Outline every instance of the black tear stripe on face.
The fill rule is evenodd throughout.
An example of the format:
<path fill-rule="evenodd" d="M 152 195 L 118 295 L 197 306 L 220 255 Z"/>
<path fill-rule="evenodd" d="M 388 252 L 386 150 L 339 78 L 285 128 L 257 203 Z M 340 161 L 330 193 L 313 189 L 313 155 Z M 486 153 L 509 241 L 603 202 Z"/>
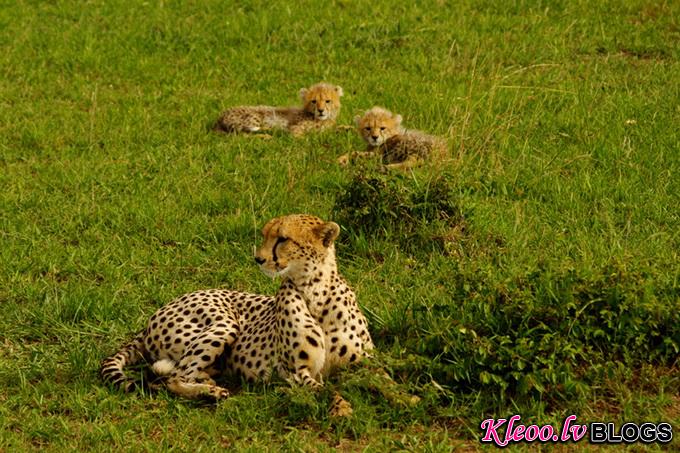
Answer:
<path fill-rule="evenodd" d="M 277 247 L 288 239 L 289 238 L 282 237 L 278 237 L 276 242 L 274 246 L 273 247 L 272 254 L 273 260 L 276 264 L 278 262 L 278 258 L 276 252 Z"/>

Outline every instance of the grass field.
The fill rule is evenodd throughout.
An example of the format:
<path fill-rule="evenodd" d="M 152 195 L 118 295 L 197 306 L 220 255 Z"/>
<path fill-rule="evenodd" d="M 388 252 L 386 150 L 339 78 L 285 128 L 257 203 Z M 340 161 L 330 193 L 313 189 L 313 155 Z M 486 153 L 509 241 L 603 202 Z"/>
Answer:
<path fill-rule="evenodd" d="M 0 451 L 209 451 L 231 448 L 240 451 L 442 451 L 479 448 L 480 420 L 521 414 L 524 421 L 557 424 L 571 413 L 585 421 L 668 421 L 677 437 L 667 449 L 680 448 L 680 72 L 680 3 L 671 1 L 426 1 L 411 5 L 383 0 L 316 2 L 2 1 L 0 21 Z M 329 397 L 279 385 L 243 386 L 232 398 L 217 405 L 184 401 L 167 393 L 121 395 L 98 380 L 98 364 L 137 331 L 157 308 L 179 294 L 200 288 L 221 287 L 272 294 L 278 286 L 259 271 L 251 258 L 263 224 L 273 216 L 307 212 L 343 224 L 338 253 L 340 270 L 353 286 L 390 370 L 423 401 L 415 408 L 395 408 L 363 388 L 361 372 L 347 372 L 333 382 L 354 406 L 355 416 L 338 422 L 328 418 Z M 345 87 L 341 125 L 375 104 L 402 113 L 405 125 L 449 138 L 451 162 L 386 176 L 367 163 L 343 170 L 334 163 L 339 154 L 364 147 L 354 132 L 327 132 L 298 139 L 277 132 L 271 141 L 208 132 L 221 109 L 238 104 L 295 105 L 298 90 L 322 79 Z"/>

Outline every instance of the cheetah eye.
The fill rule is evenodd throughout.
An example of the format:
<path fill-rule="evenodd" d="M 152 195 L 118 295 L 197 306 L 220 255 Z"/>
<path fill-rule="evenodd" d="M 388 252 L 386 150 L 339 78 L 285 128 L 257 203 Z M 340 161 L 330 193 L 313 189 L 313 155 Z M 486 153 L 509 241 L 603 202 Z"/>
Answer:
<path fill-rule="evenodd" d="M 383 131 L 387 128 L 384 127 L 380 127 L 380 130 Z"/>
<path fill-rule="evenodd" d="M 331 100 L 326 100 L 325 103 L 327 104 L 331 103 Z"/>
<path fill-rule="evenodd" d="M 365 127 L 366 132 L 367 131 L 370 131 L 372 129 L 369 127 Z"/>
<path fill-rule="evenodd" d="M 316 100 L 312 100 L 311 102 L 312 104 L 316 104 L 318 102 Z"/>

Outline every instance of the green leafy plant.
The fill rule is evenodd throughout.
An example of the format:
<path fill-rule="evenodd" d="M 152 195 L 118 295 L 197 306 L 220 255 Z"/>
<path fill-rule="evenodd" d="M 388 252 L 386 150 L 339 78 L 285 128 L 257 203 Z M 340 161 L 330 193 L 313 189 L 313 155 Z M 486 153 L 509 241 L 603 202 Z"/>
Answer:
<path fill-rule="evenodd" d="M 419 253 L 431 251 L 443 252 L 450 235 L 463 230 L 466 218 L 458 202 L 454 186 L 449 176 L 442 174 L 426 179 L 420 180 L 399 174 L 368 174 L 360 170 L 341 188 L 335 199 L 332 215 L 349 233 L 350 240 L 358 238 L 367 238 L 373 241 L 392 241 L 409 253 Z"/>

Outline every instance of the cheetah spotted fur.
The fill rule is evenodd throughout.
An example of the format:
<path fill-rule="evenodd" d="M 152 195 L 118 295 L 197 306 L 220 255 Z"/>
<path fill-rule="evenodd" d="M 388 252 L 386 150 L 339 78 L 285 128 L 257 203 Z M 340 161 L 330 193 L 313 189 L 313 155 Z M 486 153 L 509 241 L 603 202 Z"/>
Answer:
<path fill-rule="evenodd" d="M 341 107 L 340 98 L 343 94 L 342 87 L 325 83 L 318 83 L 308 88 L 302 88 L 299 92 L 303 107 L 243 106 L 232 107 L 223 112 L 215 125 L 214 130 L 227 133 L 238 132 L 250 133 L 266 131 L 274 129 L 285 129 L 295 136 L 300 136 L 314 130 L 320 130 L 334 126 Z"/>
<path fill-rule="evenodd" d="M 336 269 L 334 241 L 339 233 L 339 225 L 308 215 L 291 215 L 273 219 L 261 230 L 265 240 L 254 256 L 262 271 L 269 275 L 282 277 L 282 283 L 275 297 L 218 289 L 203 290 L 181 296 L 158 310 L 150 319 L 147 326 L 129 343 L 102 363 L 101 374 L 104 380 L 129 392 L 137 383 L 125 374 L 125 367 L 144 360 L 152 364 L 152 371 L 163 377 L 169 390 L 188 399 L 209 396 L 219 399 L 229 396 L 228 390 L 217 385 L 213 379 L 223 371 L 245 377 L 249 381 L 268 381 L 274 372 L 289 382 L 319 388 L 323 378 L 336 368 L 356 361 L 373 348 L 366 320 L 358 307 L 354 293 Z M 347 414 L 351 409 L 336 401 Z"/>
<path fill-rule="evenodd" d="M 408 169 L 428 161 L 438 163 L 446 158 L 447 144 L 445 140 L 416 130 L 407 130 L 402 127 L 402 116 L 380 107 L 374 107 L 365 112 L 363 116 L 354 117 L 358 132 L 367 145 L 367 151 L 363 152 L 359 151 L 346 154 L 337 159 L 339 164 L 346 165 L 353 159 L 359 157 L 366 157 L 376 155 L 380 156 L 385 169 Z"/>

